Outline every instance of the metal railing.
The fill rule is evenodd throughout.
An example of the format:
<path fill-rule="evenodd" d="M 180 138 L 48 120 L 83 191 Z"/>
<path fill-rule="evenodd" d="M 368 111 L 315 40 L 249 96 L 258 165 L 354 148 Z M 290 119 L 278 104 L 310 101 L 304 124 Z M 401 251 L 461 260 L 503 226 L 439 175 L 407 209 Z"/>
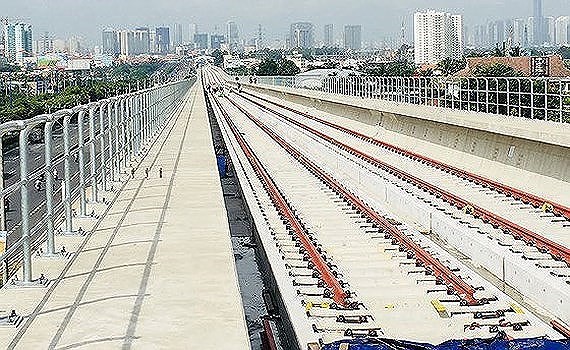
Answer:
<path fill-rule="evenodd" d="M 354 96 L 370 99 L 379 99 L 388 101 L 453 109 L 559 122 L 570 122 L 570 78 L 534 78 L 512 77 L 383 77 L 362 76 L 311 78 L 296 76 L 260 76 L 258 77 L 237 77 L 239 82 L 315 90 L 328 93 Z M 230 77 L 230 81 L 236 81 L 236 77 Z"/>
<path fill-rule="evenodd" d="M 45 256 L 58 256 L 55 246 L 56 223 L 62 223 L 62 233 L 73 233 L 75 228 L 73 224 L 74 211 L 71 204 L 79 198 L 79 216 L 87 217 L 87 188 L 91 191 L 90 202 L 101 202 L 99 195 L 100 190 L 112 190 L 113 183 L 121 180 L 120 175 L 136 162 L 137 158 L 156 137 L 176 109 L 183 101 L 183 96 L 190 88 L 192 81 L 182 80 L 72 108 L 23 120 L 0 124 L 0 151 L 5 135 L 17 135 L 19 144 L 17 160 L 19 179 L 9 186 L 5 186 L 4 171 L 4 152 L 0 152 L 0 229 L 8 235 L 5 242 L 12 241 L 0 256 L 0 260 L 4 265 L 3 282 L 13 274 L 9 267 L 14 264 L 23 267 L 23 278 L 19 283 L 25 285 L 37 283 L 32 278 L 31 256 L 34 249 L 46 242 Z M 19 196 L 20 213 L 17 224 L 7 232 L 5 198 Z M 38 159 L 30 159 L 30 134 L 43 130 L 43 163 L 34 164 Z M 45 185 L 40 203 L 32 208 L 32 184 L 40 181 Z M 62 133 L 59 150 L 53 145 L 58 132 Z M 57 169 L 63 167 L 63 176 L 60 187 Z"/>

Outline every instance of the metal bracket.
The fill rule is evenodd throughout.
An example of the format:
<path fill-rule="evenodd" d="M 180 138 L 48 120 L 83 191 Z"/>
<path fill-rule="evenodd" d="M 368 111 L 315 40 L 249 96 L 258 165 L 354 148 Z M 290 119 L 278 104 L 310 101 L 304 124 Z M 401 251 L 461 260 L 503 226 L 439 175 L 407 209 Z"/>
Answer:
<path fill-rule="evenodd" d="M 46 259 L 71 259 L 75 253 L 66 251 L 66 250 L 65 246 L 62 246 L 61 250 L 58 252 L 52 254 L 43 251 L 43 248 L 40 248 L 37 252 L 37 257 L 41 259 L 41 258 Z"/>
<path fill-rule="evenodd" d="M 21 324 L 23 320 L 23 316 L 17 314 L 15 310 L 11 310 L 10 314 L 6 316 L 0 317 L 0 328 L 5 328 L 12 327 L 16 328 L 17 327 Z"/>
<path fill-rule="evenodd" d="M 43 275 L 45 274 L 41 274 L 39 278 L 28 282 L 19 280 L 17 276 L 16 276 L 10 280 L 10 282 L 4 287 L 9 288 L 45 288 L 49 286 L 50 282 L 50 280 Z"/>
<path fill-rule="evenodd" d="M 86 235 L 88 233 L 85 231 L 80 227 L 78 230 L 74 231 L 67 231 L 61 230 L 61 229 L 56 232 L 56 235 L 61 236 L 79 236 L 81 237 Z"/>

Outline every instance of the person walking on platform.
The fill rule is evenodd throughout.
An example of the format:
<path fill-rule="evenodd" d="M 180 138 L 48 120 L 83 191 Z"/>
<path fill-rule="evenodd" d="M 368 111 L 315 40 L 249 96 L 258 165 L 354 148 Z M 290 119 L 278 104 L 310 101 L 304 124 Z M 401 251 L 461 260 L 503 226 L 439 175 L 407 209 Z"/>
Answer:
<path fill-rule="evenodd" d="M 149 173 L 149 168 L 147 168 L 149 167 L 145 168 L 145 178 L 148 179 Z"/>
<path fill-rule="evenodd" d="M 163 169 L 161 166 L 159 169 L 159 178 L 162 178 L 163 176 Z"/>

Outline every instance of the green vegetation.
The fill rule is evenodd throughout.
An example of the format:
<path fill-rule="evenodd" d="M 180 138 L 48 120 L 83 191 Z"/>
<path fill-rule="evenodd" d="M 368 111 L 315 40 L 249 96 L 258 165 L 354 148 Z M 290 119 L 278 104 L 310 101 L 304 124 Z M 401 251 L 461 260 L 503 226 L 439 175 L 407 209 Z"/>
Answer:
<path fill-rule="evenodd" d="M 494 64 L 485 66 L 481 65 L 476 66 L 474 70 L 474 76 L 481 77 L 514 77 L 523 76 L 523 73 L 522 73 L 507 65 L 500 63 L 496 63 Z"/>
<path fill-rule="evenodd" d="M 451 58 L 447 58 L 440 62 L 436 65 L 436 69 L 441 71 L 442 75 L 447 76 L 452 75 L 456 73 L 465 68 L 467 64 L 466 60 L 459 60 Z"/>
<path fill-rule="evenodd" d="M 16 65 L 12 65 L 7 63 L 0 63 L 0 72 L 16 72 L 20 71 L 20 67 Z"/>
<path fill-rule="evenodd" d="M 404 76 L 406 77 L 413 76 L 416 70 L 415 64 L 405 61 L 399 61 L 395 62 L 382 63 L 377 65 L 366 67 L 364 68 L 364 72 L 369 75 L 374 76 Z"/>
<path fill-rule="evenodd" d="M 570 59 L 570 47 L 566 46 L 561 46 L 559 50 L 559 54 L 561 55 L 563 59 L 567 60 Z"/>
<path fill-rule="evenodd" d="M 274 59 L 267 59 L 262 61 L 257 68 L 256 73 L 259 76 L 291 76 L 300 73 L 300 69 L 291 61 L 286 59 L 272 60 Z"/>
<path fill-rule="evenodd" d="M 224 53 L 218 49 L 215 49 L 210 55 L 214 57 L 214 65 L 215 65 L 219 67 L 223 67 L 224 58 L 223 57 Z"/>
<path fill-rule="evenodd" d="M 66 78 L 64 82 L 59 82 L 52 87 L 54 92 L 38 94 L 30 94 L 24 89 L 19 89 L 15 86 L 3 86 L 0 92 L 0 122 L 30 118 L 36 115 L 52 112 L 59 109 L 69 108 L 92 101 L 96 101 L 114 95 L 127 92 L 143 86 L 153 73 L 162 67 L 157 61 L 138 65 L 123 64 L 109 69 L 103 69 L 92 71 L 93 76 L 86 77 L 78 76 Z M 25 82 L 25 78 L 18 77 L 18 81 Z M 171 72 L 175 67 L 169 67 Z"/>

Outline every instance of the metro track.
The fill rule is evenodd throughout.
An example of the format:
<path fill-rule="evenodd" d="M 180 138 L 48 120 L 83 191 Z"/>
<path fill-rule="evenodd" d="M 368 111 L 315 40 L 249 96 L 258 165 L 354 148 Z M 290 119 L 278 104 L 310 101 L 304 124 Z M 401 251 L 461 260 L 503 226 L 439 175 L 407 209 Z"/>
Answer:
<path fill-rule="evenodd" d="M 445 172 L 473 183 L 479 184 L 484 187 L 512 198 L 519 200 L 525 204 L 530 204 L 535 208 L 539 208 L 551 211 L 554 215 L 566 218 L 570 221 L 570 208 L 566 206 L 547 199 L 513 187 L 498 182 L 480 175 L 475 174 L 423 155 L 413 152 L 364 134 L 358 131 L 348 128 L 342 126 L 299 110 L 246 91 L 242 93 L 278 107 L 335 129 L 359 139 L 421 163 L 428 165 Z"/>
<path fill-rule="evenodd" d="M 490 251 L 495 247 L 500 250 L 495 256 L 470 254 L 470 250 L 473 245 L 473 237 L 466 236 L 470 243 L 454 242 L 454 247 L 471 258 L 476 265 L 482 266 L 500 279 L 503 284 L 508 283 L 524 297 L 528 297 L 542 309 L 538 314 L 545 314 L 551 325 L 563 334 L 569 334 L 569 328 L 559 321 L 569 319 L 568 295 L 570 280 L 570 271 L 567 261 L 562 260 L 556 255 L 550 256 L 543 250 L 538 249 L 533 243 L 521 239 L 517 236 L 509 238 L 512 233 L 498 226 L 479 221 L 473 212 L 462 212 L 461 207 L 455 208 L 457 202 L 447 203 L 443 197 L 449 193 L 411 175 L 404 173 L 395 167 L 341 142 L 327 135 L 264 105 L 245 98 L 241 103 L 247 102 L 254 105 L 248 109 L 266 111 L 279 119 L 285 120 L 289 125 L 283 131 L 296 128 L 312 134 L 313 138 L 318 138 L 346 152 L 345 159 L 364 167 L 361 163 L 367 163 L 384 170 L 386 174 L 377 174 L 416 197 L 441 211 L 453 219 L 456 230 L 463 230 L 463 226 L 471 230 L 474 235 L 483 235 L 489 239 L 483 241 L 481 250 Z M 534 235 L 563 252 L 568 252 L 567 248 L 531 232 Z M 500 223 L 506 222 L 512 227 L 526 231 L 530 231 L 504 219 Z M 438 190 L 427 191 L 414 181 Z M 503 258 L 502 266 L 496 262 Z M 410 189 L 414 190 L 413 186 L 417 186 L 414 193 Z M 541 288 L 536 288 L 537 282 Z"/>
<path fill-rule="evenodd" d="M 557 231 L 563 231 L 564 236 L 560 238 L 558 242 L 547 238 L 545 234 L 535 232 L 506 218 L 488 209 L 469 199 L 434 184 L 434 178 L 422 178 L 417 176 L 423 172 L 414 168 L 415 173 L 407 172 L 363 150 L 353 143 L 349 144 L 338 140 L 322 131 L 301 122 L 267 105 L 272 104 L 280 109 L 292 112 L 298 116 L 314 120 L 323 125 L 339 130 L 353 137 L 375 145 L 384 148 L 420 163 L 426 164 L 440 171 L 445 176 L 450 175 L 462 180 L 467 172 L 458 173 L 457 169 L 439 162 L 436 166 L 417 154 L 395 148 L 376 139 L 371 138 L 320 118 L 312 117 L 306 113 L 246 92 L 242 92 L 241 97 L 261 108 L 282 118 L 288 122 L 304 129 L 318 136 L 324 140 L 384 170 L 393 174 L 399 178 L 420 188 L 454 206 L 500 229 L 504 232 L 512 235 L 515 239 L 524 241 L 527 245 L 536 247 L 538 251 L 550 253 L 554 259 L 563 261 L 570 267 L 570 250 L 567 245 L 570 241 L 570 226 L 566 226 L 558 221 L 549 224 L 555 227 Z M 466 187 L 476 183 L 491 191 L 484 194 L 492 201 L 499 201 L 492 196 L 497 193 L 505 193 L 504 188 L 485 181 L 470 178 L 461 186 Z M 547 226 L 548 222 L 541 220 L 539 212 L 535 214 L 541 225 Z M 550 203 L 544 199 L 539 199 L 544 203 Z M 418 164 L 414 164 L 407 169 L 411 169 Z M 510 209 L 516 206 L 509 203 Z M 260 103 L 254 99 L 265 102 L 265 104 Z M 526 200 L 520 199 L 524 205 Z M 558 204 L 550 204 L 559 208 Z M 513 194 L 513 200 L 517 200 Z M 523 193 L 517 189 L 518 193 Z"/>
<path fill-rule="evenodd" d="M 209 94 L 215 113 L 249 164 L 256 181 L 248 181 L 257 194 L 259 207 L 273 207 L 276 212 L 272 214 L 265 210 L 266 223 L 271 227 L 273 238 L 279 249 L 302 299 L 299 306 L 304 306 L 313 325 L 313 331 L 326 340 L 353 336 L 358 331 L 396 337 L 407 322 L 427 322 L 425 327 L 446 325 L 452 334 L 441 334 L 442 337 L 460 337 L 489 336 L 490 332 L 509 329 L 510 335 L 517 337 L 517 332 L 554 335 L 547 325 L 524 310 L 493 286 L 416 230 L 398 221 L 388 213 L 383 212 L 357 190 L 342 182 L 331 172 L 321 167 L 313 158 L 287 140 L 274 125 L 255 116 L 250 107 L 244 109 L 243 104 Z M 405 299 L 410 293 L 419 315 L 405 315 L 403 310 L 393 312 L 398 316 L 384 314 L 390 305 L 379 306 L 376 301 L 389 295 Z M 314 249 L 301 244 L 300 233 L 306 234 Z M 320 259 L 325 260 L 326 266 L 333 272 L 328 272 L 316 262 Z M 265 135 L 263 142 L 254 134 L 256 129 Z M 388 280 L 398 280 L 402 285 L 385 285 Z M 320 204 L 316 207 L 301 198 Z M 391 318 L 391 322 L 382 322 L 384 318 Z M 410 307 L 399 305 L 395 309 Z M 259 191 L 264 191 L 265 200 Z"/>

